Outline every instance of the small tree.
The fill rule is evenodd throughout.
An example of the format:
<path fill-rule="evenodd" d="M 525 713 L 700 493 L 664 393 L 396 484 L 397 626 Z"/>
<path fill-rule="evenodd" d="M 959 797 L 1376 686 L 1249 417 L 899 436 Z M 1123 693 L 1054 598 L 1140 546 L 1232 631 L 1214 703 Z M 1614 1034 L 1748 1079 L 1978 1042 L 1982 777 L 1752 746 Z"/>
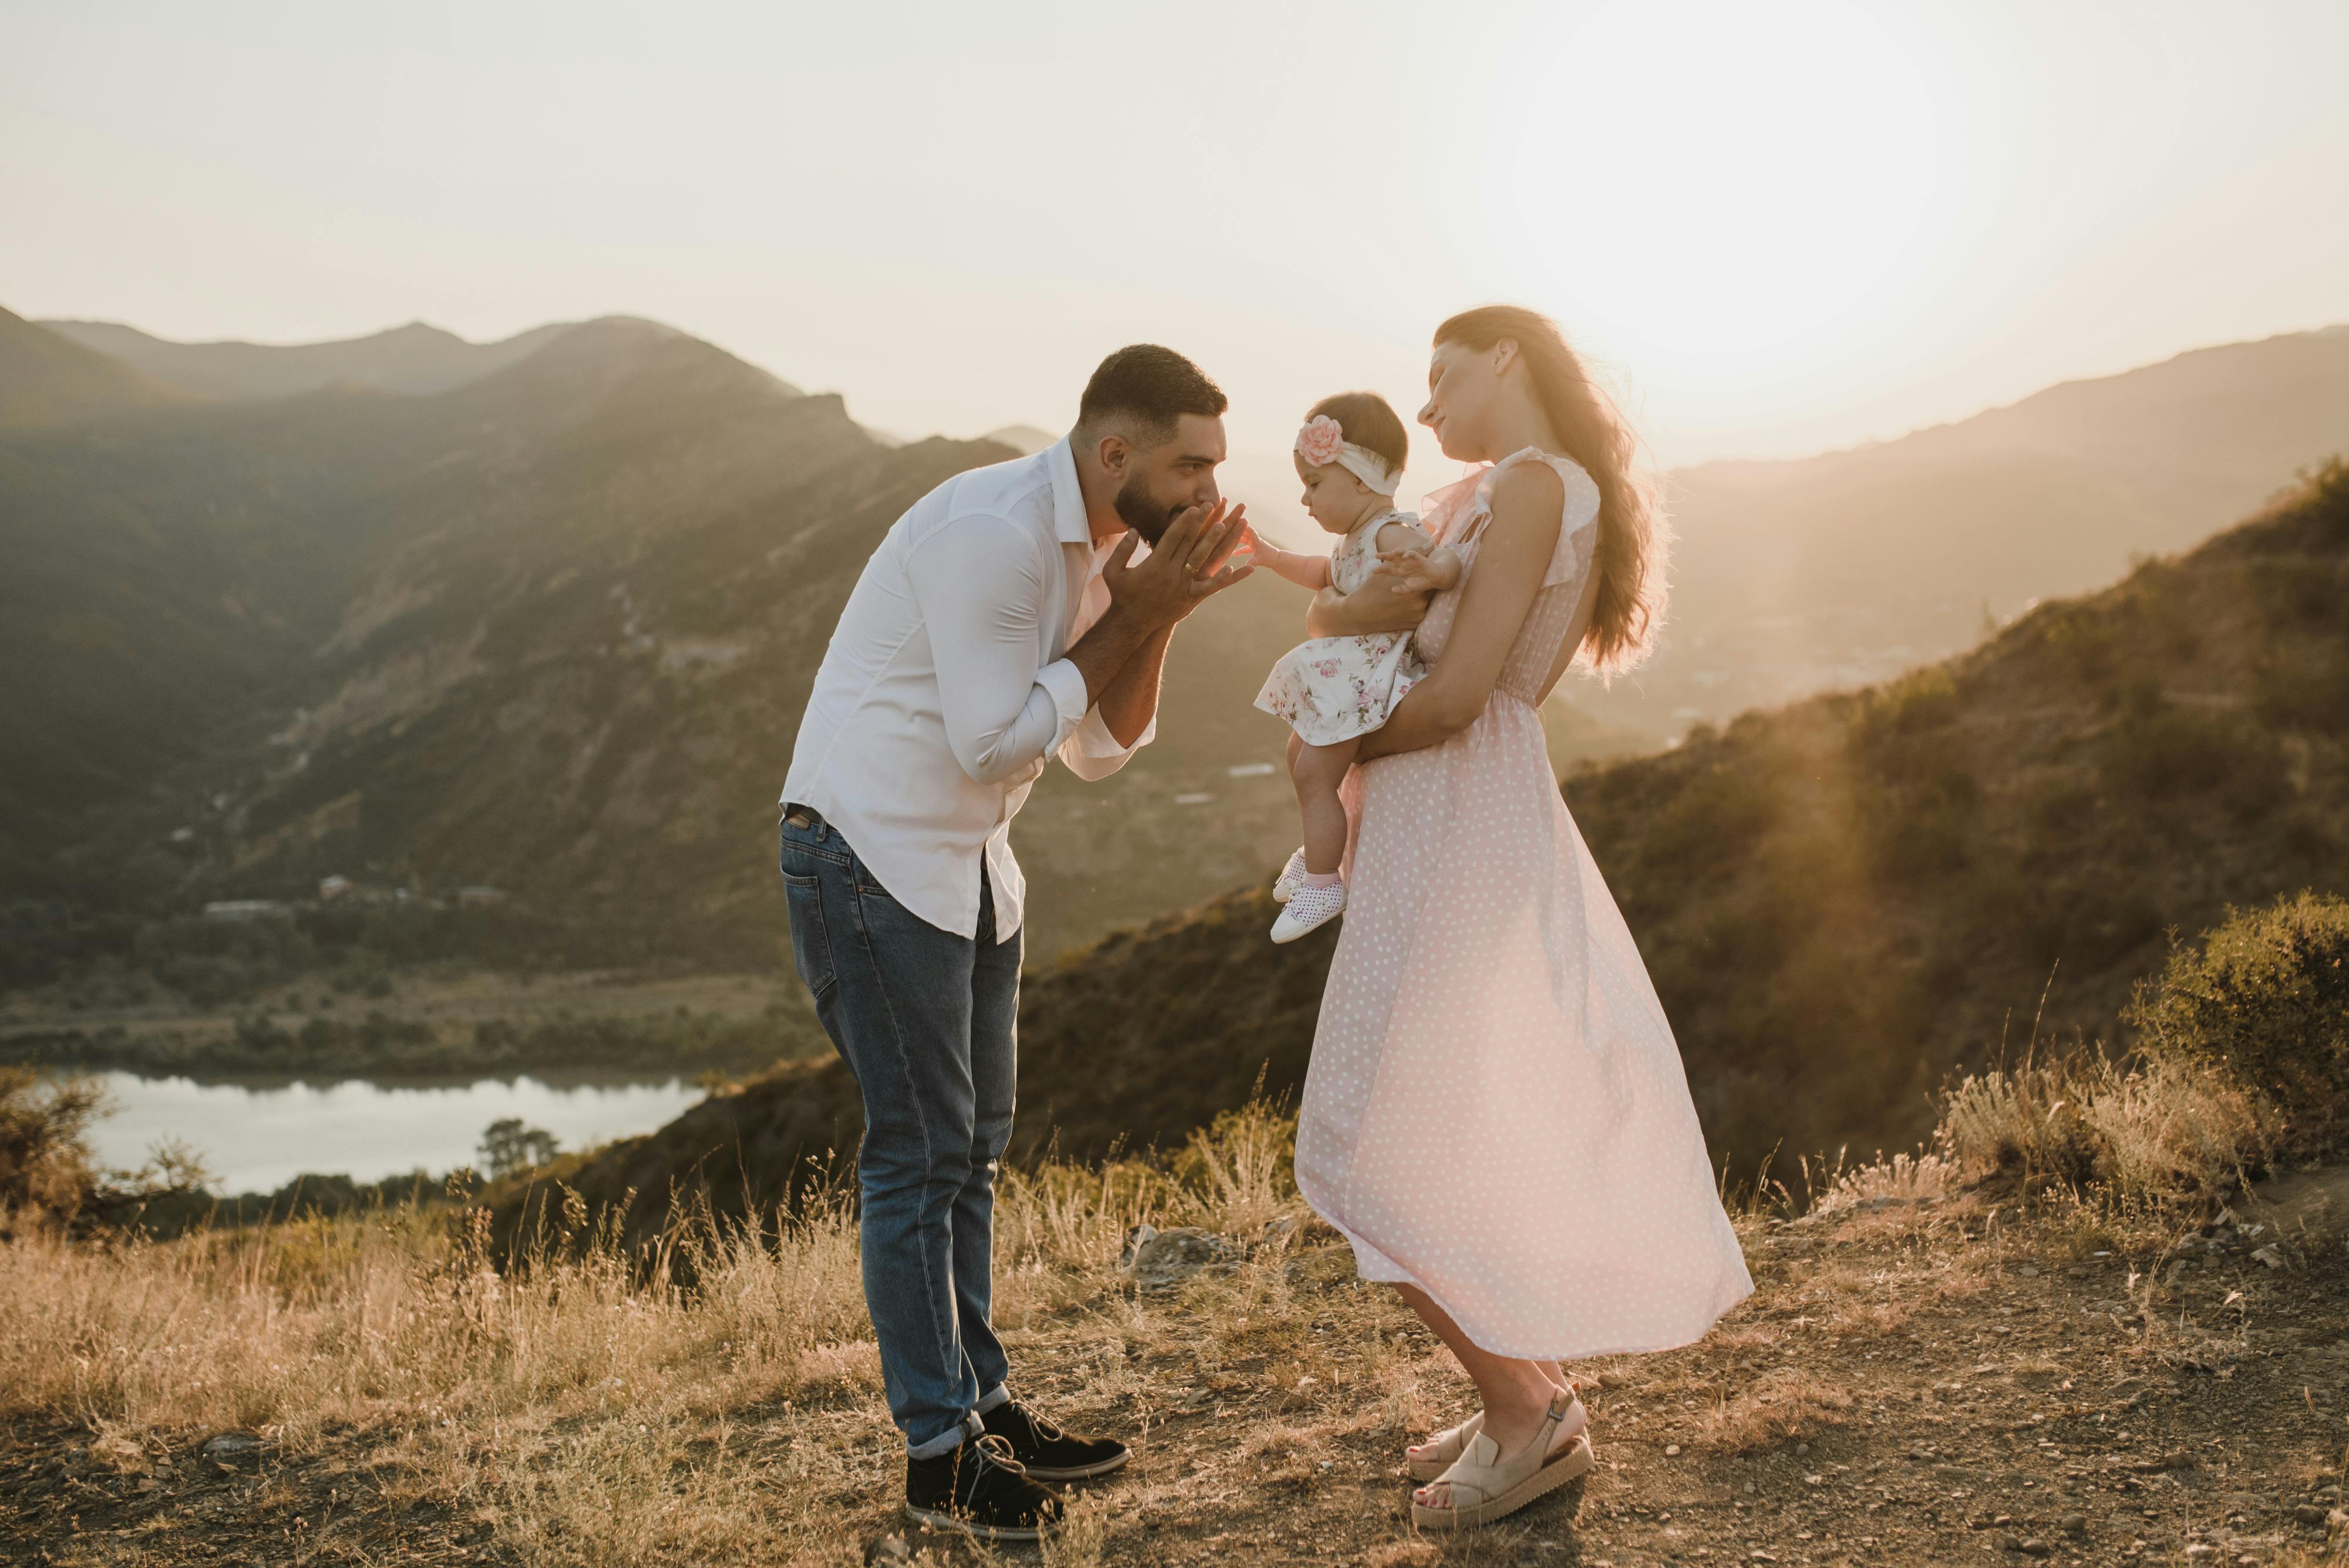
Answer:
<path fill-rule="evenodd" d="M 30 1066 L 0 1066 L 0 1214 L 21 1210 L 36 1217 L 72 1214 L 84 1207 L 93 1196 L 97 1186 L 85 1137 L 88 1124 L 106 1110 L 103 1094 L 94 1081 L 78 1077 L 49 1083 Z"/>
<path fill-rule="evenodd" d="M 559 1152 L 559 1141 L 548 1131 L 526 1126 L 519 1117 L 505 1117 L 489 1124 L 478 1149 L 488 1175 L 494 1180 L 545 1164 Z"/>
<path fill-rule="evenodd" d="M 2140 986 L 2127 1014 L 2148 1050 L 2220 1070 L 2238 1082 L 2272 1097 L 2290 1120 L 2294 1141 L 2305 1147 L 2328 1141 L 2349 1110 L 2349 900 L 2304 892 L 2258 910 L 2234 912 L 2199 946 L 2179 944 L 2156 983 Z"/>

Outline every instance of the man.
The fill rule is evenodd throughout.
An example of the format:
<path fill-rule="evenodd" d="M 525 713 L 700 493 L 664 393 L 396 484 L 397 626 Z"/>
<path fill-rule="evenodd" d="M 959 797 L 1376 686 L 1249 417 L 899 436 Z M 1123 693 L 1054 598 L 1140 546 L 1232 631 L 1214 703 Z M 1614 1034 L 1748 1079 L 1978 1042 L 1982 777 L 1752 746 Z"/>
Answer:
<path fill-rule="evenodd" d="M 834 631 L 805 712 L 783 794 L 781 857 L 796 963 L 824 1027 L 860 1084 L 867 1126 L 858 1161 L 864 1283 L 893 1418 L 907 1438 L 907 1512 L 998 1540 L 1035 1540 L 1059 1522 L 1061 1502 L 1042 1482 L 1102 1475 L 1125 1462 L 1122 1444 L 1070 1436 L 1010 1395 L 1007 1357 L 990 1325 L 992 1181 L 1011 1126 L 1023 879 L 1008 844 L 1009 825 L 1051 755 L 1087 781 L 1107 777 L 1154 735 L 1162 666 L 1176 623 L 1247 572 L 1225 563 L 1245 535 L 1243 510 L 1220 501 L 1213 472 L 1225 456 L 1224 394 L 1187 358 L 1145 344 L 1110 355 L 1086 386 L 1071 435 L 1045 452 L 951 478 L 898 519 L 868 562 Z"/>

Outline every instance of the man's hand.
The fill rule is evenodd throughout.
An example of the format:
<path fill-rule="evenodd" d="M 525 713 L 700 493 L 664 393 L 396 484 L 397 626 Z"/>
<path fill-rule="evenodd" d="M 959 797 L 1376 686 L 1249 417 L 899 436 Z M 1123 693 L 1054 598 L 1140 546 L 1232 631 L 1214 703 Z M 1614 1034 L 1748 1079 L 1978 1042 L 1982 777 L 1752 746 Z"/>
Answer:
<path fill-rule="evenodd" d="M 1102 573 L 1115 610 L 1132 618 L 1140 626 L 1152 630 L 1174 626 L 1190 614 L 1201 602 L 1248 576 L 1253 566 L 1230 566 L 1227 561 L 1247 535 L 1244 508 L 1220 500 L 1212 507 L 1191 506 L 1176 515 L 1140 566 L 1129 565 L 1142 539 L 1130 530 L 1114 548 Z"/>

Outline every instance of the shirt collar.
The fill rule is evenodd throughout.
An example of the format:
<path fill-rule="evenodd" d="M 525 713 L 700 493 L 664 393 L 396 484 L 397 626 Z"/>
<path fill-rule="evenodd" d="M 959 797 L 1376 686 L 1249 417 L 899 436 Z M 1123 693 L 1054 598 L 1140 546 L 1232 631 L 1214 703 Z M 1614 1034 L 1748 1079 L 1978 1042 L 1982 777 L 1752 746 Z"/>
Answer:
<path fill-rule="evenodd" d="M 1092 536 L 1071 441 L 1066 436 L 1043 453 L 1052 489 L 1056 536 L 1061 544 L 1092 545 Z"/>

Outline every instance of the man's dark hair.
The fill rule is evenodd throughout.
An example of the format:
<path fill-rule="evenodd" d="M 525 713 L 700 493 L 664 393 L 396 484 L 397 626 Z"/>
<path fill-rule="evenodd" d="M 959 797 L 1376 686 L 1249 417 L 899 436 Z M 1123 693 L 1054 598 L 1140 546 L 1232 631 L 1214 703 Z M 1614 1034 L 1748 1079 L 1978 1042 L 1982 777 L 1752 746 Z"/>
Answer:
<path fill-rule="evenodd" d="M 1111 353 L 1095 370 L 1081 397 L 1077 427 L 1097 431 L 1106 421 L 1130 421 L 1135 439 L 1145 446 L 1158 446 L 1172 436 L 1180 414 L 1220 417 L 1229 405 L 1226 396 L 1195 363 L 1180 354 L 1161 346 L 1138 343 Z"/>

